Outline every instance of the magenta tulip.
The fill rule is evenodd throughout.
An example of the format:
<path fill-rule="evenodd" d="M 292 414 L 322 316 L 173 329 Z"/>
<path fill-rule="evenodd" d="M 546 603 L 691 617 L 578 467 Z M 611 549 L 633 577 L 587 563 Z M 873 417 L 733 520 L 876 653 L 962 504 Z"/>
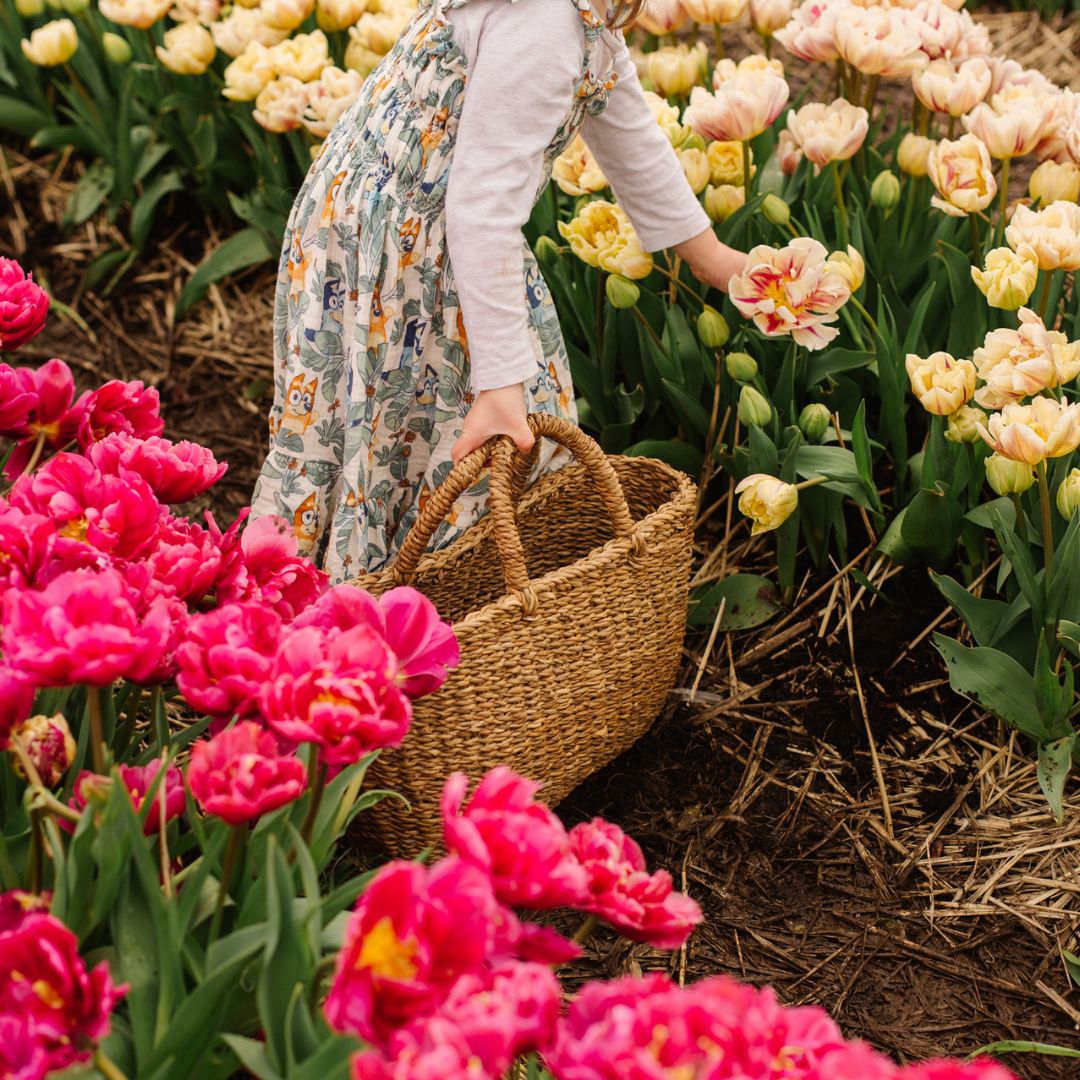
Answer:
<path fill-rule="evenodd" d="M 147 386 L 140 380 L 129 381 L 111 380 L 95 390 L 85 392 L 75 404 L 83 410 L 78 431 L 79 444 L 84 449 L 116 432 L 127 433 L 141 439 L 160 435 L 164 428 L 164 422 L 160 415 L 160 399 L 156 388 Z"/>
<path fill-rule="evenodd" d="M 0 257 L 0 350 L 7 351 L 14 350 L 40 332 L 46 321 L 50 300 L 44 290 L 34 283 L 31 274 L 26 273 L 16 261 Z"/>
<path fill-rule="evenodd" d="M 189 441 L 174 442 L 155 436 L 141 438 L 124 431 L 115 431 L 88 447 L 87 456 L 102 473 L 113 475 L 132 473 L 142 478 L 162 503 L 175 504 L 189 501 L 212 487 L 226 471 L 227 465 L 216 461 L 212 452 L 207 448 Z"/>

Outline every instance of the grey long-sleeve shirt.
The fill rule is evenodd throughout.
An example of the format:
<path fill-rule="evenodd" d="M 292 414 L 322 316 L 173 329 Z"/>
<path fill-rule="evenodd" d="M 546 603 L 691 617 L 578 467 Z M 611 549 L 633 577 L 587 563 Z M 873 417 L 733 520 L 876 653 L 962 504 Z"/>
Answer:
<path fill-rule="evenodd" d="M 584 44 L 580 15 L 570 0 L 474 0 L 449 12 L 455 36 L 468 62 L 467 85 L 446 201 L 447 240 L 468 339 L 474 392 L 515 384 L 532 376 L 536 364 L 524 298 L 523 227 L 529 218 L 542 173 L 544 153 L 567 114 L 583 62 Z M 618 80 L 604 112 L 586 119 L 581 134 L 612 185 L 647 251 L 656 251 L 689 240 L 709 227 L 709 220 L 689 186 L 676 155 L 644 99 L 637 73 L 621 35 L 604 32 L 603 41 Z"/>

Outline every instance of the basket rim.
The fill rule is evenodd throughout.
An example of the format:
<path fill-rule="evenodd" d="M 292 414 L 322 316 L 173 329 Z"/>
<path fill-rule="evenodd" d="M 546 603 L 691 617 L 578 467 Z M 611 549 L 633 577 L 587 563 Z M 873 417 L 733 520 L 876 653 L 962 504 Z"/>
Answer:
<path fill-rule="evenodd" d="M 632 533 L 626 537 L 614 538 L 580 558 L 529 581 L 539 603 L 565 581 L 581 574 L 585 564 L 590 571 L 603 569 L 626 555 L 637 536 L 654 532 L 687 503 L 692 509 L 696 496 L 695 484 L 689 476 L 660 459 L 642 456 L 607 455 L 616 464 L 648 465 L 674 482 L 675 488 L 670 498 L 655 510 L 634 522 Z M 494 523 L 488 514 L 446 548 L 424 554 L 416 566 L 416 577 L 431 569 L 442 569 L 492 536 Z M 521 594 L 503 592 L 498 598 L 471 611 L 452 624 L 458 636 L 483 628 L 496 617 L 523 609 Z M 556 494 L 574 479 L 584 467 L 574 461 L 541 477 L 522 497 L 518 506 L 519 513 Z M 349 579 L 346 583 L 363 588 L 367 584 L 392 582 L 390 568 Z"/>

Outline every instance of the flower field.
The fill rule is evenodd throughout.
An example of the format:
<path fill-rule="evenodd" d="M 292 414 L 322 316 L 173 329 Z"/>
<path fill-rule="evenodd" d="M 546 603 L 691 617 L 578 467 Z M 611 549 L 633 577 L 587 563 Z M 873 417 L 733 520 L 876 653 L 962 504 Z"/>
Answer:
<path fill-rule="evenodd" d="M 0 1077 L 515 1078 L 693 1077 L 740 1080 L 992 1080 L 1073 1075 L 1080 1052 L 1078 705 L 1074 669 L 1080 654 L 1080 115 L 1066 64 L 1076 28 L 1062 23 L 1056 60 L 1031 64 L 1009 44 L 1058 31 L 940 3 L 653 0 L 632 39 L 651 105 L 722 240 L 750 253 L 727 295 L 706 291 L 672 255 L 648 255 L 583 140 L 560 157 L 526 231 L 559 308 L 583 425 L 609 453 L 659 457 L 694 477 L 700 489 L 686 664 L 669 706 L 646 739 L 552 810 L 540 781 L 505 769 L 444 779 L 441 851 L 389 862 L 357 840 L 356 822 L 389 797 L 364 780 L 372 760 L 408 740 L 415 699 L 435 695 L 460 659 L 454 629 L 421 593 L 401 587 L 377 599 L 328 579 L 300 554 L 288 519 L 245 520 L 271 381 L 272 273 L 292 194 L 325 137 L 414 12 L 410 0 L 0 0 L 0 179 L 11 207 L 0 230 L 0 748 Z"/>

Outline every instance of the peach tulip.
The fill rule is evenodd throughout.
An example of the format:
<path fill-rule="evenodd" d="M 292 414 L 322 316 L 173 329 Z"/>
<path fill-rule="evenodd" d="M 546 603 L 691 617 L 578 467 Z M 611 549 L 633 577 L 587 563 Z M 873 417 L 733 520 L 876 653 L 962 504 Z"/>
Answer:
<path fill-rule="evenodd" d="M 791 18 L 793 9 L 792 0 L 750 0 L 749 8 L 751 23 L 755 31 L 763 37 L 770 37 L 785 26 Z"/>
<path fill-rule="evenodd" d="M 344 111 L 356 100 L 363 83 L 363 77 L 353 70 L 343 70 L 332 65 L 323 69 L 318 79 L 309 85 L 308 101 L 302 117 L 304 127 L 316 138 L 325 139 Z"/>
<path fill-rule="evenodd" d="M 787 124 L 788 130 L 807 158 L 821 168 L 830 162 L 849 160 L 864 142 L 868 131 L 868 114 L 864 108 L 852 105 L 844 99 L 838 99 L 828 104 L 810 103 L 789 114 Z"/>
<path fill-rule="evenodd" d="M 1006 242 L 1017 252 L 1025 244 L 1034 249 L 1040 270 L 1080 270 L 1080 206 L 1074 203 L 1057 201 L 1036 212 L 1023 205 L 1017 207 L 1005 231 Z"/>
<path fill-rule="evenodd" d="M 915 177 L 923 177 L 928 175 L 928 160 L 930 152 L 936 144 L 935 140 L 909 132 L 902 139 L 897 152 L 897 163 L 901 171 L 908 175 Z"/>
<path fill-rule="evenodd" d="M 1048 331 L 1039 316 L 1027 307 L 1019 310 L 1019 329 L 1001 328 L 987 333 L 982 346 L 975 350 L 972 358 L 980 378 L 985 384 L 974 396 L 978 404 L 993 411 L 1058 384 L 1058 359 L 1062 362 L 1063 372 L 1071 380 L 1078 368 L 1075 357 L 1078 349 L 1069 345 L 1064 334 Z"/>
<path fill-rule="evenodd" d="M 637 18 L 637 25 L 649 33 L 660 36 L 672 33 L 681 28 L 688 21 L 689 16 L 680 0 L 651 0 Z"/>
<path fill-rule="evenodd" d="M 275 133 L 281 133 L 295 129 L 301 125 L 304 112 L 308 102 L 309 91 L 306 84 L 293 77 L 285 76 L 274 79 L 268 83 L 255 99 L 254 118 L 265 130 Z"/>
<path fill-rule="evenodd" d="M 774 33 L 774 39 L 793 55 L 804 60 L 831 63 L 838 59 L 835 32 L 838 17 L 850 6 L 849 0 L 806 0 L 794 12 L 788 24 Z"/>
<path fill-rule="evenodd" d="M 210 31 L 197 22 L 183 22 L 163 34 L 163 46 L 157 46 L 155 50 L 158 60 L 169 70 L 178 75 L 198 75 L 204 73 L 212 62 L 216 53 L 216 47 Z"/>
<path fill-rule="evenodd" d="M 980 434 L 996 453 L 1007 459 L 1029 465 L 1037 465 L 1046 459 L 1065 456 L 1080 446 L 1080 402 L 1072 403 L 1041 396 L 1033 399 L 1029 405 L 1010 404 L 990 417 L 985 427 L 980 426 Z"/>
<path fill-rule="evenodd" d="M 270 26 L 291 31 L 295 30 L 314 12 L 315 0 L 261 0 L 260 9 L 264 21 Z"/>
<path fill-rule="evenodd" d="M 912 74 L 912 83 L 916 96 L 930 110 L 958 117 L 969 112 L 986 97 L 991 85 L 991 71 L 983 58 L 976 57 L 965 61 L 957 67 L 947 60 L 934 60 L 927 67 Z"/>
<path fill-rule="evenodd" d="M 1040 141 L 1045 130 L 1047 118 L 1046 109 L 1034 99 L 1015 100 L 1000 111 L 993 105 L 983 102 L 975 106 L 963 119 L 963 125 L 968 132 L 978 137 L 986 147 L 991 157 L 1005 160 L 1030 153 Z"/>
<path fill-rule="evenodd" d="M 225 86 L 221 93 L 228 99 L 241 102 L 254 100 L 265 87 L 276 76 L 270 49 L 256 41 L 252 41 L 243 52 L 226 67 L 224 73 Z"/>
<path fill-rule="evenodd" d="M 728 58 L 722 58 L 717 61 L 714 68 L 712 81 L 714 89 L 718 89 L 723 83 L 739 74 L 754 73 L 772 73 L 783 79 L 785 73 L 783 64 L 779 59 L 766 57 L 762 54 L 750 54 L 737 62 Z"/>
<path fill-rule="evenodd" d="M 787 102 L 790 88 L 785 80 L 769 72 L 739 74 L 725 82 L 712 94 L 700 87 L 695 87 L 691 94 L 690 104 L 684 115 L 684 121 L 692 130 L 708 139 L 727 141 L 747 141 L 762 133 L 775 121 Z"/>
<path fill-rule="evenodd" d="M 974 135 L 968 134 L 955 141 L 943 140 L 931 149 L 927 159 L 927 173 L 938 193 L 932 199 L 932 205 L 952 216 L 962 216 L 985 209 L 995 197 L 997 186 L 991 169 L 989 153 L 984 143 Z"/>
<path fill-rule="evenodd" d="M 289 37 L 289 31 L 269 26 L 263 19 L 258 10 L 239 7 L 234 7 L 231 13 L 225 18 L 213 24 L 210 28 L 215 44 L 223 53 L 234 59 L 240 56 L 253 41 L 269 48 Z"/>
<path fill-rule="evenodd" d="M 976 388 L 977 374 L 975 366 L 970 360 L 957 360 L 948 352 L 938 351 L 925 358 L 912 354 L 907 355 L 905 365 L 910 380 L 912 392 L 926 410 L 932 414 L 946 416 L 954 412 L 969 401 Z"/>
<path fill-rule="evenodd" d="M 903 11 L 878 7 L 867 8 L 851 7 L 837 20 L 835 30 L 836 47 L 839 57 L 864 74 L 884 76 L 908 75 L 927 63 L 920 37 Z"/>

